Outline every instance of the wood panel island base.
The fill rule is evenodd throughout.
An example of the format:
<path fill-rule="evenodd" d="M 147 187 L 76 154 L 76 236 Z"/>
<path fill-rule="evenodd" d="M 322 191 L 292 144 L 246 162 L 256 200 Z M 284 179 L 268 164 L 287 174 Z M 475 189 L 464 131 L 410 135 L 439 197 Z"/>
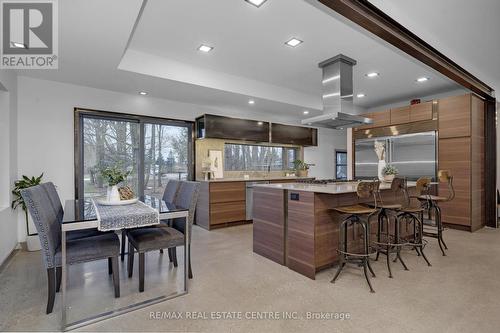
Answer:
<path fill-rule="evenodd" d="M 299 184 L 280 184 L 258 185 L 254 188 L 253 251 L 314 280 L 316 272 L 334 265 L 338 259 L 339 226 L 343 217 L 331 209 L 335 207 L 368 202 L 372 200 L 359 200 L 356 194 L 356 182 L 321 185 Z M 354 250 L 360 246 L 361 229 L 351 227 L 348 231 L 349 247 Z M 381 184 L 381 194 L 384 202 L 396 202 L 396 196 L 389 188 L 390 184 Z M 372 218 L 370 231 L 372 239 L 376 236 L 377 224 L 376 218 Z M 401 234 L 408 234 L 410 230 L 404 229 Z M 414 183 L 409 183 L 410 187 L 414 188 Z"/>

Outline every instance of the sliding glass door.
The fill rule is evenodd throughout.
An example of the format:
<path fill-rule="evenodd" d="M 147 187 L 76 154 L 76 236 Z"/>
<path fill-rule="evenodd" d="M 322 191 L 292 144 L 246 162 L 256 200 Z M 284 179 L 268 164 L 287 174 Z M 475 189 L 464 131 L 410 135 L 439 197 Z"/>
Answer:
<path fill-rule="evenodd" d="M 137 195 L 150 195 L 161 197 L 168 179 L 179 179 L 183 180 L 192 179 L 193 173 L 193 150 L 192 137 L 193 123 L 189 122 L 89 110 L 75 109 L 75 181 L 77 198 L 93 197 L 105 195 L 107 189 L 107 185 L 101 174 L 102 169 L 109 167 L 117 167 L 129 173 L 126 183 L 131 187 Z"/>
<path fill-rule="evenodd" d="M 144 193 L 148 195 L 158 196 L 162 196 L 165 186 L 169 179 L 186 180 L 189 176 L 189 158 L 190 137 L 188 128 L 162 124 L 146 124 L 144 126 L 144 189 Z"/>

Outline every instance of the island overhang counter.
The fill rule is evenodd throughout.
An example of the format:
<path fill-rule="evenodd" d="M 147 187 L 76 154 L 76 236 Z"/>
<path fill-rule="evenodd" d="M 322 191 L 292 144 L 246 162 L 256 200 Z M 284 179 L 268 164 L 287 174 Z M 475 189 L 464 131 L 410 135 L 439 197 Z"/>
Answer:
<path fill-rule="evenodd" d="M 253 248 L 254 252 L 291 269 L 312 279 L 318 271 L 330 267 L 336 263 L 338 259 L 337 253 L 339 225 L 343 218 L 331 208 L 360 203 L 368 203 L 374 201 L 369 199 L 365 200 L 358 199 L 356 192 L 358 182 L 353 181 L 321 185 L 315 184 L 288 183 L 284 184 L 264 184 L 255 186 L 253 196 Z M 398 202 L 397 194 L 390 190 L 390 184 L 382 183 L 380 187 L 382 200 L 386 202 Z M 356 248 L 359 244 L 359 238 L 361 231 L 356 228 L 349 228 L 349 246 Z M 377 218 L 372 218 L 370 232 L 373 238 L 376 234 Z M 409 191 L 414 192 L 415 182 L 408 182 Z M 401 234 L 408 234 L 412 230 L 404 229 Z"/>

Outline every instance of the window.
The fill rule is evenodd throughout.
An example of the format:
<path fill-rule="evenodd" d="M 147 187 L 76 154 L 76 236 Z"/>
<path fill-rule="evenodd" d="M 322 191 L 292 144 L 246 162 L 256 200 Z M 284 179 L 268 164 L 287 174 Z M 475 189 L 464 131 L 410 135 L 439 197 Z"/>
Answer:
<path fill-rule="evenodd" d="M 275 147 L 260 145 L 235 144 L 229 143 L 224 146 L 224 169 L 227 171 L 277 171 L 293 169 L 293 161 L 297 159 L 298 153 L 298 148 L 280 147 Z"/>
<path fill-rule="evenodd" d="M 138 195 L 149 195 L 161 197 L 168 179 L 191 179 L 193 174 L 192 169 L 192 134 L 193 123 L 173 120 L 77 109 L 74 114 L 77 121 L 77 129 L 75 163 L 77 168 L 75 180 L 78 198 L 100 196 L 105 195 L 107 187 L 100 173 L 106 167 L 117 167 L 130 172 L 126 182 L 134 191 Z"/>
<path fill-rule="evenodd" d="M 336 179 L 347 179 L 347 152 L 345 151 L 337 151 L 335 152 L 336 156 L 336 160 L 335 158 L 336 164 Z"/>

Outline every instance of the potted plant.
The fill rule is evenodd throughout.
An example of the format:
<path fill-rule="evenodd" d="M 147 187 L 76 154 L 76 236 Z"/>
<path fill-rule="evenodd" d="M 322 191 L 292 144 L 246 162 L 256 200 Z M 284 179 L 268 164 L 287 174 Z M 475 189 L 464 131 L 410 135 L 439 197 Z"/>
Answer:
<path fill-rule="evenodd" d="M 308 172 L 309 166 L 308 164 L 301 160 L 298 159 L 293 162 L 294 166 L 294 170 L 296 171 L 296 176 L 301 177 L 306 177 L 308 176 Z"/>
<path fill-rule="evenodd" d="M 393 181 L 395 177 L 398 173 L 398 170 L 393 166 L 389 164 L 385 166 L 382 171 L 383 177 L 384 182 L 388 182 L 389 183 Z"/>
<path fill-rule="evenodd" d="M 24 175 L 22 177 L 20 180 L 15 181 L 14 186 L 12 192 L 14 199 L 11 203 L 11 208 L 14 210 L 21 207 L 24 212 L 25 216 L 27 237 L 27 247 L 29 251 L 37 251 L 41 249 L 40 243 L 39 239 L 38 234 L 30 234 L 29 229 L 29 217 L 27 208 L 24 200 L 21 195 L 21 190 L 41 184 L 43 173 L 39 176 L 30 178 Z"/>
<path fill-rule="evenodd" d="M 126 180 L 130 172 L 128 171 L 124 171 L 117 166 L 113 167 L 108 167 L 101 170 L 101 175 L 108 185 L 107 196 L 107 200 L 110 202 L 116 202 L 120 201 L 120 194 L 118 190 L 118 185 Z"/>

